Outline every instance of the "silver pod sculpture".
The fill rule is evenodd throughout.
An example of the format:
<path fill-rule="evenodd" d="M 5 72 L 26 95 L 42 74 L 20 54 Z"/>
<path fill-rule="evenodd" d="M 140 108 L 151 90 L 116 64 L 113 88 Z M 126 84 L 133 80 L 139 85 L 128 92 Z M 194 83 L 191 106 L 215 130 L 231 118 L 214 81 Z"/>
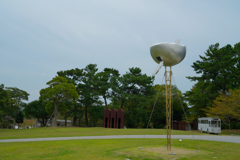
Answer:
<path fill-rule="evenodd" d="M 150 47 L 150 51 L 151 55 L 155 62 L 159 64 L 157 68 L 154 70 L 153 75 L 156 75 L 162 66 L 173 66 L 179 63 L 185 58 L 186 54 L 186 46 L 182 45 L 180 45 L 180 40 L 176 40 L 175 43 L 161 43 L 155 44 Z"/>

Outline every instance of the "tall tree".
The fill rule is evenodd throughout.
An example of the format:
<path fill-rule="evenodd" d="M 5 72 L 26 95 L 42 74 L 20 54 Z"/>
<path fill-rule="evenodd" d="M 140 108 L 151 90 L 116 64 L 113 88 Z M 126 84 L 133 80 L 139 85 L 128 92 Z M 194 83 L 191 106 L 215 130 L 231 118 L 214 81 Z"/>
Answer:
<path fill-rule="evenodd" d="M 103 96 L 104 101 L 107 107 L 107 99 L 109 95 L 108 93 L 109 87 L 109 78 L 110 78 L 112 74 L 118 74 L 118 71 L 113 69 L 107 68 L 105 68 L 103 72 L 101 72 L 97 73 L 98 69 L 96 64 L 89 64 L 83 69 L 79 69 L 77 68 L 69 70 L 57 72 L 59 76 L 66 77 L 68 81 L 68 82 L 73 83 L 76 87 L 79 97 L 76 104 L 75 102 L 73 107 L 68 106 L 68 110 L 72 113 L 73 119 L 73 125 L 76 125 L 77 118 L 81 119 L 82 114 L 82 110 L 80 109 L 84 108 L 84 114 L 86 126 L 88 126 L 88 110 L 91 106 L 100 105 L 101 101 L 99 100 L 99 96 Z"/>
<path fill-rule="evenodd" d="M 132 67 L 134 68 L 130 68 L 128 72 L 122 76 L 118 77 L 114 75 L 111 80 L 112 87 L 111 85 L 112 91 L 112 98 L 113 104 L 118 105 L 120 105 L 120 108 L 124 109 L 125 123 L 127 126 L 132 128 L 138 127 L 142 127 L 143 123 L 147 121 L 147 120 L 143 118 L 146 117 L 146 107 L 149 103 L 148 99 L 152 96 L 154 95 L 153 83 L 154 77 L 150 77 L 145 74 L 141 74 L 141 69 L 136 67 L 136 68 Z"/>
<path fill-rule="evenodd" d="M 99 93 L 103 98 L 104 99 L 105 107 L 106 108 L 108 108 L 107 99 L 109 99 L 111 95 L 110 92 L 111 85 L 110 80 L 113 76 L 119 77 L 118 76 L 120 75 L 118 70 L 111 68 L 105 68 L 104 71 L 100 72 L 96 74 L 97 80 L 98 85 L 96 86 Z"/>
<path fill-rule="evenodd" d="M 193 106 L 192 111 L 198 114 L 198 116 L 206 116 L 205 110 L 208 106 L 212 106 L 214 99 L 219 95 L 219 91 L 225 94 L 229 91 L 228 90 L 239 86 L 238 79 L 239 71 L 236 67 L 237 63 L 238 55 L 235 48 L 234 49 L 231 45 L 227 45 L 221 48 L 219 46 L 219 42 L 214 45 L 210 45 L 206 52 L 205 51 L 205 56 L 200 56 L 200 60 L 194 62 L 192 66 L 197 74 L 201 74 L 201 76 L 186 77 L 192 81 L 196 81 L 197 83 L 191 90 L 186 92 L 185 95 L 190 104 Z M 202 101 L 200 106 L 199 101 Z M 199 94 L 202 95 L 200 98 Z"/>
<path fill-rule="evenodd" d="M 71 70 L 61 71 L 57 72 L 58 76 L 66 77 L 65 78 L 69 81 L 67 82 L 72 83 L 74 84 L 79 95 L 81 90 L 78 86 L 79 83 L 81 83 L 81 80 L 84 75 L 83 73 L 83 69 L 80 69 L 76 68 Z M 73 118 L 73 126 L 77 126 L 77 121 L 78 117 L 80 120 L 82 117 L 82 104 L 77 100 L 79 99 L 73 99 L 73 101 L 72 105 L 68 105 L 69 116 L 72 116 Z"/>
<path fill-rule="evenodd" d="M 14 123 L 15 123 L 17 116 L 18 113 L 23 110 L 26 105 L 28 105 L 23 101 L 27 101 L 28 99 L 29 94 L 27 92 L 16 87 L 6 87 L 6 91 L 8 92 L 9 98 L 8 105 L 9 103 L 7 111 L 5 113 L 9 116 L 7 117 L 11 118 Z"/>
<path fill-rule="evenodd" d="M 236 67 L 236 68 L 233 75 L 232 76 L 232 80 L 234 81 L 235 85 L 235 86 L 239 86 L 240 84 L 239 80 L 240 78 L 240 42 L 234 45 L 234 52 L 236 55 L 237 60 Z"/>
<path fill-rule="evenodd" d="M 90 108 L 93 104 L 97 105 L 101 105 L 101 101 L 99 99 L 99 93 L 97 89 L 98 87 L 96 86 L 98 86 L 96 74 L 98 70 L 96 64 L 89 64 L 84 68 L 83 77 L 81 77 L 81 83 L 78 84 L 77 90 L 81 91 L 80 92 L 80 97 L 79 101 L 83 104 L 84 110 L 84 114 L 86 126 L 89 126 L 88 119 L 88 108 Z"/>
<path fill-rule="evenodd" d="M 58 110 L 60 105 L 64 100 L 71 99 L 76 99 L 78 98 L 78 94 L 75 87 L 72 83 L 68 83 L 66 78 L 59 76 L 57 76 L 50 81 L 45 84 L 49 85 L 50 86 L 44 89 L 41 89 L 40 94 L 40 100 L 47 101 L 49 104 L 49 101 L 52 101 L 54 104 L 54 118 L 53 123 L 54 121 L 54 127 L 58 126 L 57 125 Z"/>
<path fill-rule="evenodd" d="M 9 104 L 10 106 L 9 101 L 9 97 L 8 92 L 4 89 L 4 85 L 2 83 L 0 86 L 0 122 L 2 122 L 4 117 L 7 115 Z"/>

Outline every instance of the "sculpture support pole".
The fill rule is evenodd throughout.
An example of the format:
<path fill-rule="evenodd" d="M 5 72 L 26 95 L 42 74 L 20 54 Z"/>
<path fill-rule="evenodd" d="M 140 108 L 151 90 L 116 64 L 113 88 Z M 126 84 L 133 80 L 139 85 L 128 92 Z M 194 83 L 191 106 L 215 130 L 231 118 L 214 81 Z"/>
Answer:
<path fill-rule="evenodd" d="M 166 119 L 167 135 L 167 150 L 171 150 L 171 84 L 172 70 L 172 66 L 170 66 L 170 71 L 167 71 L 167 66 L 165 66 L 165 82 L 166 98 Z"/>

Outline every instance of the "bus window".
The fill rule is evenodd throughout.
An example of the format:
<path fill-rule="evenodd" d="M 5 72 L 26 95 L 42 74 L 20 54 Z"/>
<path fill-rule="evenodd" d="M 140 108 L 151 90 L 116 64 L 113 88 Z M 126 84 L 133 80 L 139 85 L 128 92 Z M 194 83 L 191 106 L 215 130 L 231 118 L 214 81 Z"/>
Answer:
<path fill-rule="evenodd" d="M 211 121 L 211 123 L 210 127 L 218 127 L 218 121 Z"/>

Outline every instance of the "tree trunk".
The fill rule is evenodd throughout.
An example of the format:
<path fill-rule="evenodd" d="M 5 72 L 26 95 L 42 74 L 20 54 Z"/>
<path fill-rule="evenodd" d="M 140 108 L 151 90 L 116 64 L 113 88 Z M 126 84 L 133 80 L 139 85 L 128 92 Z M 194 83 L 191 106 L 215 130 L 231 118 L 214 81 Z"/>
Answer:
<path fill-rule="evenodd" d="M 42 127 L 46 126 L 44 124 L 44 118 L 42 118 L 41 127 Z"/>
<path fill-rule="evenodd" d="M 121 110 L 123 107 L 124 101 L 121 101 L 121 108 L 120 106 Z"/>
<path fill-rule="evenodd" d="M 88 123 L 87 110 L 87 105 L 85 105 L 85 115 L 86 127 L 88 127 Z"/>
<path fill-rule="evenodd" d="M 223 94 L 226 95 L 226 84 L 224 83 L 225 79 L 225 76 L 223 76 Z"/>
<path fill-rule="evenodd" d="M 47 126 L 46 125 L 48 119 L 44 119 L 43 117 L 43 126 Z"/>
<path fill-rule="evenodd" d="M 73 126 L 77 126 L 77 119 L 76 112 L 75 115 L 73 118 Z M 75 102 L 74 107 L 75 113 L 76 111 L 77 113 L 77 107 Z M 75 97 L 73 100 L 75 101 Z"/>
<path fill-rule="evenodd" d="M 74 116 L 73 119 L 73 126 L 77 126 L 77 116 Z"/>
<path fill-rule="evenodd" d="M 38 122 L 40 123 L 41 127 L 43 127 L 42 122 L 39 117 L 38 119 L 37 117 Z"/>
<path fill-rule="evenodd" d="M 58 109 L 58 104 L 55 104 L 54 117 L 53 122 L 53 126 L 56 127 L 57 127 L 57 123 Z"/>
<path fill-rule="evenodd" d="M 103 96 L 105 104 L 105 108 L 107 109 L 108 107 L 107 103 L 106 98 L 107 97 Z"/>
<path fill-rule="evenodd" d="M 78 123 L 79 121 L 79 127 L 81 127 L 81 119 L 80 117 Z"/>

